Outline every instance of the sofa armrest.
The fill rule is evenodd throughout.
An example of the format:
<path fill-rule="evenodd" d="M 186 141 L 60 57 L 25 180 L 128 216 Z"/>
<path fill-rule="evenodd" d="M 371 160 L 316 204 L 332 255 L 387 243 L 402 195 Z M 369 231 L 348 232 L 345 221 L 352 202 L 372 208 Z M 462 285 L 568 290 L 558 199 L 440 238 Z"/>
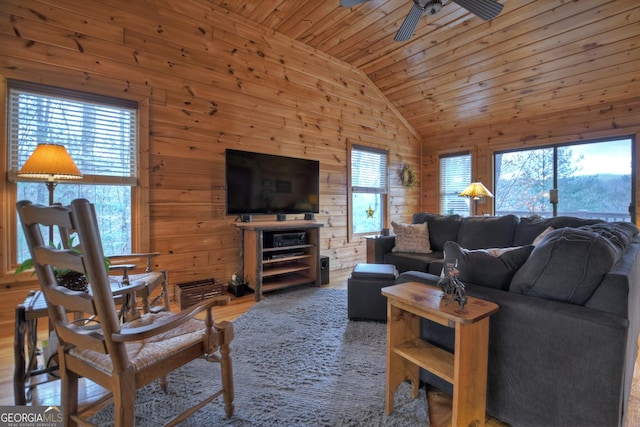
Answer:
<path fill-rule="evenodd" d="M 372 237 L 367 239 L 367 259 L 370 264 L 372 259 L 374 264 L 384 264 L 384 254 L 391 252 L 395 245 L 395 236 L 380 236 L 374 238 Z"/>

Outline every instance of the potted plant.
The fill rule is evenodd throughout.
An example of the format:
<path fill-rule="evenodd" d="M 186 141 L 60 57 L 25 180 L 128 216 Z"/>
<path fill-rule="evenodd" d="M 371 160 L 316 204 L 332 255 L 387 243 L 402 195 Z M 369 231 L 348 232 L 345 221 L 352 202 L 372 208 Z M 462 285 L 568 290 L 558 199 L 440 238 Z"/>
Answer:
<path fill-rule="evenodd" d="M 83 273 L 68 269 L 59 269 L 54 267 L 54 275 L 59 286 L 65 287 L 71 290 L 86 292 L 88 291 L 88 282 L 86 277 Z M 29 258 L 23 261 L 16 269 L 14 274 L 19 274 L 27 270 L 34 268 L 33 260 Z M 79 249 L 72 244 L 76 236 L 73 236 L 69 239 L 67 247 L 76 252 L 80 253 Z M 108 257 L 104 257 L 105 268 L 108 270 L 111 264 L 111 263 Z M 62 249 L 62 245 L 60 243 L 56 246 L 52 244 L 52 247 L 58 249 Z M 35 275 L 35 270 L 31 273 Z"/>

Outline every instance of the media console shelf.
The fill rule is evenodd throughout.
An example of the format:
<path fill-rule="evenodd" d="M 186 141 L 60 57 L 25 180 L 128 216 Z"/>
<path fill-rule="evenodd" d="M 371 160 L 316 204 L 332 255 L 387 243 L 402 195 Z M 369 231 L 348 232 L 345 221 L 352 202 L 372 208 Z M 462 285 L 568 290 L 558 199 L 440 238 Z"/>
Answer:
<path fill-rule="evenodd" d="M 306 284 L 320 285 L 320 256 L 319 251 L 320 235 L 319 230 L 324 225 L 313 221 L 297 220 L 287 221 L 258 221 L 246 223 L 234 223 L 240 231 L 241 265 L 240 272 L 248 286 L 254 291 L 256 302 L 262 298 L 262 293 L 297 285 Z"/>

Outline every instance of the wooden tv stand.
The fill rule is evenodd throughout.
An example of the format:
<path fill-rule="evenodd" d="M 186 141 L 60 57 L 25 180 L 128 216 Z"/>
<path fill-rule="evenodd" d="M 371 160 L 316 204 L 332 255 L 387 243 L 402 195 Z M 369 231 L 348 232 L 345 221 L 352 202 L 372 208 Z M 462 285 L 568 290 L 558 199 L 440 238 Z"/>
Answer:
<path fill-rule="evenodd" d="M 240 271 L 245 282 L 254 291 L 256 302 L 261 299 L 262 293 L 297 285 L 306 284 L 320 285 L 320 261 L 319 250 L 320 236 L 319 229 L 324 225 L 314 221 L 300 220 L 289 220 L 287 221 L 262 221 L 234 223 L 240 231 L 241 263 Z M 306 237 L 304 243 L 294 241 L 288 242 L 274 242 L 274 234 L 304 233 Z"/>

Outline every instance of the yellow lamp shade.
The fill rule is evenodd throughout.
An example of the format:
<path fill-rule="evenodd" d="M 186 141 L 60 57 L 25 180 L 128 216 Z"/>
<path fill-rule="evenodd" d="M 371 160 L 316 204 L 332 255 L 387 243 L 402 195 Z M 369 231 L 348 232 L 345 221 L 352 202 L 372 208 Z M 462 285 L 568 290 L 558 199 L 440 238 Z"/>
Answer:
<path fill-rule="evenodd" d="M 473 182 L 462 191 L 458 196 L 469 197 L 473 199 L 478 199 L 481 197 L 493 197 L 493 194 L 480 182 Z"/>
<path fill-rule="evenodd" d="M 82 174 L 64 146 L 55 144 L 39 144 L 17 174 L 20 177 L 39 179 L 43 179 L 51 181 L 64 179 L 68 180 L 73 179 L 82 179 Z"/>

